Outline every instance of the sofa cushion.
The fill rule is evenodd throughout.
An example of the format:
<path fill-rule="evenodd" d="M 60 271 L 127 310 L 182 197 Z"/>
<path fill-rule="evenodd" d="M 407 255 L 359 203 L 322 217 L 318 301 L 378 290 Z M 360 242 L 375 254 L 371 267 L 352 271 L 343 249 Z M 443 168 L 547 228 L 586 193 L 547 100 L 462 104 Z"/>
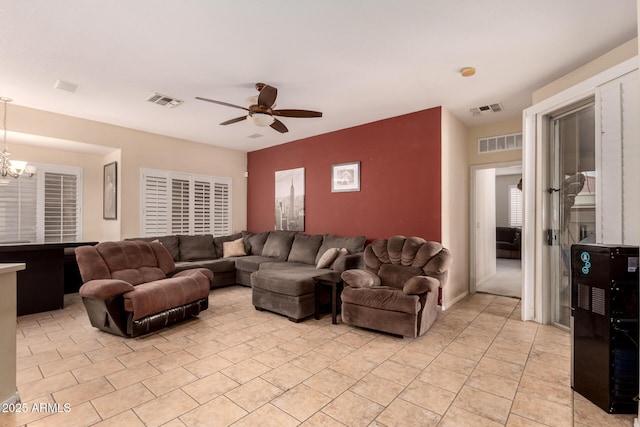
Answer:
<path fill-rule="evenodd" d="M 158 267 L 140 267 L 136 268 L 124 269 L 112 272 L 112 278 L 115 279 L 124 281 L 133 285 L 137 285 L 152 281 L 158 280 L 166 278 L 166 274 Z"/>
<path fill-rule="evenodd" d="M 214 243 L 215 251 L 216 256 L 210 258 L 223 258 L 224 254 L 224 242 L 233 241 L 242 238 L 242 233 L 236 233 L 231 235 L 225 236 L 220 236 L 213 239 Z"/>
<path fill-rule="evenodd" d="M 255 271 L 251 276 L 251 283 L 253 288 L 257 288 L 274 293 L 292 296 L 300 296 L 315 293 L 315 286 L 314 277 L 323 274 L 312 266 L 308 268 L 270 269 Z"/>
<path fill-rule="evenodd" d="M 288 231 L 275 231 L 269 233 L 262 252 L 262 256 L 273 257 L 285 261 L 287 260 L 296 233 Z"/>
<path fill-rule="evenodd" d="M 263 250 L 264 245 L 270 233 L 271 232 L 255 233 L 244 231 L 242 233 L 245 244 L 245 249 L 248 255 L 261 255 Z"/>
<path fill-rule="evenodd" d="M 297 262 L 311 265 L 315 265 L 319 247 L 322 244 L 323 236 L 319 235 L 310 235 L 299 233 L 295 235 L 287 260 L 288 262 Z"/>
<path fill-rule="evenodd" d="M 252 255 L 248 255 L 250 256 L 240 257 L 235 259 L 235 266 L 237 270 L 248 272 L 252 272 L 257 271 L 262 263 L 275 262 L 282 263 L 283 261 L 273 258 L 264 256 Z"/>
<path fill-rule="evenodd" d="M 147 237 L 138 237 L 124 240 L 138 240 L 148 242 L 159 241 L 169 252 L 174 261 L 178 261 L 180 259 L 179 242 L 179 237 L 176 235 L 167 235 L 169 236 Z"/>
<path fill-rule="evenodd" d="M 231 241 L 223 242 L 223 257 L 226 258 L 232 257 L 243 256 L 247 255 L 245 248 L 243 237 L 235 240 Z"/>
<path fill-rule="evenodd" d="M 370 288 L 361 288 L 345 287 L 341 295 L 343 303 L 351 304 L 379 309 L 387 311 L 394 311 L 417 315 L 421 308 L 419 296 L 415 295 L 407 295 L 401 290 L 383 286 Z"/>
<path fill-rule="evenodd" d="M 208 278 L 201 274 L 185 277 L 181 277 L 165 279 L 141 284 L 135 287 L 135 290 L 124 293 L 124 309 L 133 313 L 133 320 L 137 320 L 149 315 L 157 313 L 208 297 L 210 289 L 210 283 Z"/>
<path fill-rule="evenodd" d="M 215 249 L 213 242 L 213 237 L 210 233 L 203 235 L 180 235 L 178 236 L 180 244 L 180 261 L 192 261 L 206 259 L 213 259 L 218 258 Z"/>
<path fill-rule="evenodd" d="M 176 263 L 176 271 L 178 272 L 190 269 L 199 268 L 205 268 L 215 273 L 219 273 L 233 271 L 235 270 L 235 261 L 232 259 L 226 259 L 222 259 L 204 260 L 185 262 L 180 262 Z"/>
<path fill-rule="evenodd" d="M 328 248 L 346 248 L 350 254 L 358 253 L 363 251 L 366 239 L 365 236 L 351 237 L 342 237 L 329 234 L 325 234 L 323 237 L 323 241 L 318 251 L 318 254 L 314 263 L 315 265 Z"/>

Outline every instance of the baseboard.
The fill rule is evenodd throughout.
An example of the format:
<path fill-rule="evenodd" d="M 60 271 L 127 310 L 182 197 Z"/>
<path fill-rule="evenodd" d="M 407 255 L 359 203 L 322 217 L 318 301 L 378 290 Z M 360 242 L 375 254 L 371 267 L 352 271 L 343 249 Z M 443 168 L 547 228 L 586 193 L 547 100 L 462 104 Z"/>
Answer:
<path fill-rule="evenodd" d="M 634 427 L 640 427 L 640 422 L 638 418 L 635 418 L 634 421 Z"/>
<path fill-rule="evenodd" d="M 16 391 L 15 393 L 8 398 L 2 402 L 2 408 L 4 408 L 10 405 L 14 405 L 20 402 L 20 397 L 18 392 Z"/>
<path fill-rule="evenodd" d="M 442 306 L 440 307 L 442 311 L 444 311 L 450 308 L 454 305 L 459 301 L 466 297 L 469 294 L 468 291 L 466 291 L 455 298 L 449 303 L 445 305 L 446 304 L 442 304 Z"/>

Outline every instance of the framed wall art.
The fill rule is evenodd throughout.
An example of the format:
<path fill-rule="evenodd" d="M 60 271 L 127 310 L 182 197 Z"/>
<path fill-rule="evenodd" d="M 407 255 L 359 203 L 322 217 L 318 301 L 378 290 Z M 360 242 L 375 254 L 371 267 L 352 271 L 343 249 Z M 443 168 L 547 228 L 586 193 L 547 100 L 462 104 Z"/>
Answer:
<path fill-rule="evenodd" d="M 336 164 L 332 165 L 331 179 L 331 192 L 347 192 L 360 191 L 360 164 L 359 160 L 354 162 Z"/>
<path fill-rule="evenodd" d="M 117 161 L 104 165 L 103 176 L 103 219 L 109 220 L 113 220 L 117 219 Z"/>
<path fill-rule="evenodd" d="M 305 168 L 297 168 L 275 172 L 275 230 L 304 231 L 305 203 Z"/>

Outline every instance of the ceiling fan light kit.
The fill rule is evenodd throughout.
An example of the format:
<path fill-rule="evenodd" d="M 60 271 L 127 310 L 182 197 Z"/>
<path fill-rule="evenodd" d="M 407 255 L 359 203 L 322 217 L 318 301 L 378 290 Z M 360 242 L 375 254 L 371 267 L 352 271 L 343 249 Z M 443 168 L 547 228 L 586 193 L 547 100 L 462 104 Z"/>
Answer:
<path fill-rule="evenodd" d="M 289 132 L 287 128 L 280 120 L 273 116 L 299 118 L 307 118 L 322 117 L 322 113 L 314 111 L 294 109 L 289 109 L 273 110 L 276 104 L 277 90 L 275 87 L 262 83 L 256 83 L 255 87 L 259 92 L 258 96 L 253 96 L 246 99 L 245 102 L 246 107 L 224 102 L 201 97 L 196 97 L 196 99 L 247 111 L 247 115 L 228 120 L 219 124 L 221 125 L 227 125 L 239 122 L 248 119 L 255 125 L 262 127 L 268 126 L 281 133 Z"/>

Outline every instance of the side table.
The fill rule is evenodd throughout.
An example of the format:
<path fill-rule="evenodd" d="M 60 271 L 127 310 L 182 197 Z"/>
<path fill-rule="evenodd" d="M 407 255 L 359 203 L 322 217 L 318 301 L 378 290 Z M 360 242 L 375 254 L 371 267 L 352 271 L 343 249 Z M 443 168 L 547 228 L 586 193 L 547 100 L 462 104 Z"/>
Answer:
<path fill-rule="evenodd" d="M 320 291 L 322 287 L 326 286 L 331 288 L 331 301 L 332 323 L 337 325 L 337 313 L 339 305 L 341 304 L 340 295 L 343 289 L 344 285 L 340 272 L 330 272 L 314 278 L 315 286 L 315 318 L 319 320 L 320 310 Z"/>

